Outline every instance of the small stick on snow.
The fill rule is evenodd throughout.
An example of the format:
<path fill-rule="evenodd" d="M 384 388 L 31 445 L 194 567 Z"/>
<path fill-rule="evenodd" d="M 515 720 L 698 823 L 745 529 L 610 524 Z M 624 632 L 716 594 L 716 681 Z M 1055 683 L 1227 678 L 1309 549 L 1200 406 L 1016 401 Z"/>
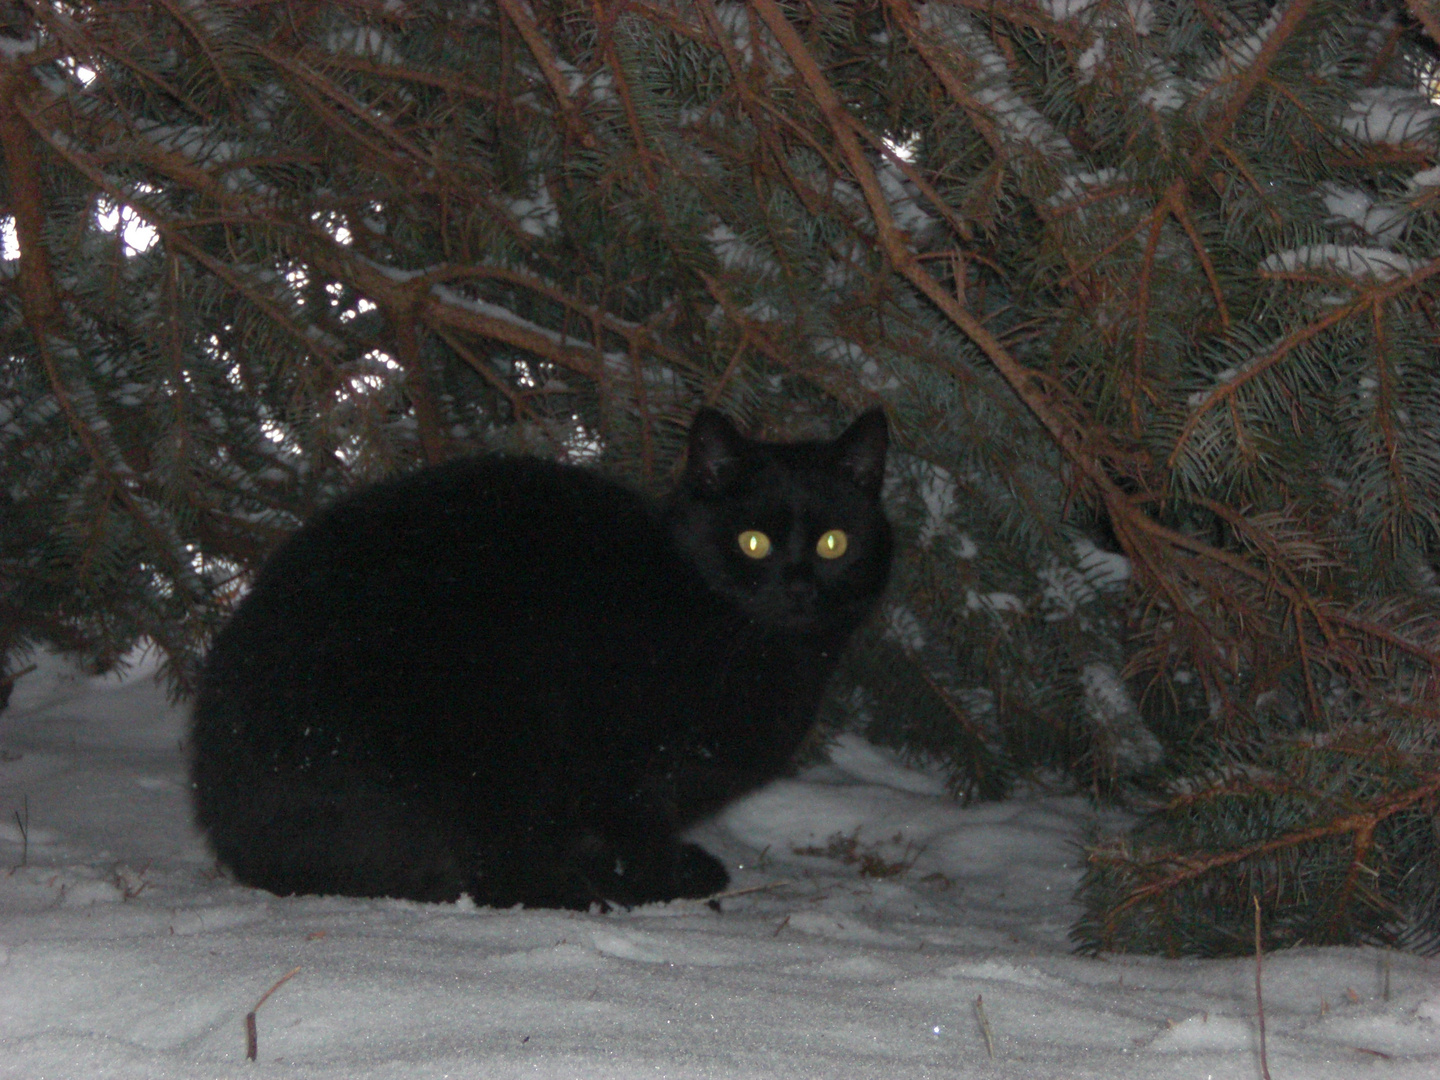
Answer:
<path fill-rule="evenodd" d="M 773 882 L 716 893 L 707 898 L 707 902 L 722 900 L 789 886 L 795 883 L 786 879 Z"/>
<path fill-rule="evenodd" d="M 1255 978 L 1261 1070 L 1263 1080 L 1271 1080 L 1268 1068 L 1265 1016 L 1263 1007 L 1262 988 L 1261 908 L 1259 899 L 1257 895 L 1253 897 L 1255 911 L 1254 926 L 1256 965 Z"/>
<path fill-rule="evenodd" d="M 28 864 L 28 793 L 22 796 L 22 804 L 24 811 L 23 819 L 20 810 L 15 811 L 15 816 L 22 839 L 22 857 L 20 863 L 21 868 Z"/>
<path fill-rule="evenodd" d="M 297 974 L 302 969 L 297 966 L 277 980 L 259 999 L 254 1008 L 245 1016 L 245 1023 L 247 1046 L 246 1058 L 251 1061 L 256 1060 L 258 1052 L 258 1035 L 256 1021 L 256 1014 L 258 1010 L 273 993 Z"/>
<path fill-rule="evenodd" d="M 32 664 L 9 675 L 0 675 L 0 710 L 7 705 L 15 683 L 19 678 L 36 670 L 37 664 Z"/>
<path fill-rule="evenodd" d="M 988 1058 L 993 1059 L 995 1055 L 991 1028 L 983 1002 L 983 995 L 977 995 L 974 1004 L 975 1012 L 985 1041 Z"/>

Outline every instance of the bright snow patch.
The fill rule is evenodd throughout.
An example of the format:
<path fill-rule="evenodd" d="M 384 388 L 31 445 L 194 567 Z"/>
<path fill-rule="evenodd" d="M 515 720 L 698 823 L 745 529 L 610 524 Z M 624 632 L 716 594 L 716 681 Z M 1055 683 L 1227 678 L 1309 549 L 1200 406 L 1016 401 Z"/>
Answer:
<path fill-rule="evenodd" d="M 1314 244 L 1278 252 L 1266 258 L 1259 266 L 1262 271 L 1274 273 L 1294 272 L 1307 270 L 1336 272 L 1355 278 L 1374 278 L 1382 281 L 1412 273 L 1425 264 L 1407 256 L 1383 248 L 1330 244 Z"/>
<path fill-rule="evenodd" d="M 1393 87 L 1373 87 L 1362 89 L 1341 123 L 1342 129 L 1363 142 L 1397 144 L 1423 139 L 1428 141 L 1432 138 L 1436 122 L 1440 117 L 1440 109 L 1422 94 Z"/>
<path fill-rule="evenodd" d="M 332 898 L 281 898 L 227 882 L 190 826 L 181 715 L 148 678 L 89 679 L 44 656 L 0 715 L 0 811 L 17 827 L 0 834 L 0 1078 L 281 1078 L 332 1080 L 524 1077 L 1037 1080 L 1253 1078 L 1258 1075 L 1253 961 L 1177 961 L 1143 957 L 1076 958 L 1066 946 L 1083 829 L 1093 816 L 1082 799 L 1034 794 L 965 809 L 940 793 L 937 780 L 854 738 L 841 741 L 831 764 L 777 783 L 731 807 L 694 837 L 731 866 L 736 891 L 717 912 L 702 902 L 679 902 L 606 915 Z M 1357 949 L 1301 949 L 1265 958 L 1264 996 L 1271 1075 L 1309 1080 L 1432 1080 L 1440 1071 L 1440 960 Z M 244 1018 L 266 991 L 294 971 L 256 1012 L 258 1061 L 246 1062 Z M 994 1042 L 992 1059 L 976 1017 L 979 998 Z M 22 868 L 21 823 L 30 837 Z"/>

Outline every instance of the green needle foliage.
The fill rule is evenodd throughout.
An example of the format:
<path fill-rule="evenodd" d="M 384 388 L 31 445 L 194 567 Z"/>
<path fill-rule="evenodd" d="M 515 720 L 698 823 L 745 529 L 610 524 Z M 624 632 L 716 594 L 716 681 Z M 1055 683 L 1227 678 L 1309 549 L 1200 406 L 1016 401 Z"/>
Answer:
<path fill-rule="evenodd" d="M 1440 107 L 1433 102 L 1440 23 L 1420 0 L 931 0 L 566 3 L 562 0 L 198 0 L 189 3 L 0 3 L 0 684 L 42 643 L 112 666 L 141 641 L 160 647 L 177 691 L 190 687 L 204 645 L 268 550 L 316 508 L 354 485 L 461 453 L 506 449 L 584 462 L 657 492 L 670 482 L 695 408 L 717 404 L 757 435 L 828 435 L 858 408 L 883 404 L 899 444 L 887 496 L 904 541 L 889 602 L 838 677 L 827 717 L 947 770 L 959 796 L 1000 798 L 1023 778 L 1064 781 L 1143 811 L 1128 836 L 1095 839 L 1082 891 L 1081 949 L 1242 952 L 1258 897 L 1271 943 L 1361 941 L 1440 945 L 1440 588 L 1440 392 L 1436 316 L 1440 271 Z"/>

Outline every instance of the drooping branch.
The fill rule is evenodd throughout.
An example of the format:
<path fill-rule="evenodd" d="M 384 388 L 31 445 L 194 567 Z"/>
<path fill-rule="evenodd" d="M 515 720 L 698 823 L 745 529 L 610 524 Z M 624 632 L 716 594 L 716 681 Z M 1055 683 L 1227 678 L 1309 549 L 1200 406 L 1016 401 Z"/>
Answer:
<path fill-rule="evenodd" d="M 24 317 L 56 402 L 99 474 L 107 479 L 108 491 L 120 499 L 133 521 L 151 541 L 155 556 L 165 564 L 178 584 L 189 580 L 189 574 L 175 556 L 173 538 L 157 525 L 137 499 L 132 476 L 121 476 L 94 427 L 82 416 L 63 377 L 54 344 L 63 339 L 64 325 L 62 299 L 52 268 L 45 231 L 46 207 L 37 141 L 24 113 L 23 101 L 34 83 L 29 67 L 0 56 L 0 142 L 20 245 L 19 292 Z"/>
<path fill-rule="evenodd" d="M 1357 860 L 1362 858 L 1369 840 L 1380 823 L 1395 815 L 1419 806 L 1431 805 L 1440 793 L 1440 772 L 1433 772 L 1411 788 L 1370 806 L 1362 812 L 1340 815 L 1307 827 L 1290 831 L 1263 842 L 1206 854 L 1166 856 L 1153 863 L 1141 863 L 1138 868 L 1159 870 L 1159 876 L 1128 891 L 1124 897 L 1107 910 L 1107 923 L 1112 929 L 1125 913 L 1139 904 L 1173 890 L 1178 886 L 1236 864 L 1333 837 L 1350 836 L 1354 839 Z M 1091 860 L 1105 861 L 1104 851 L 1090 854 Z"/>

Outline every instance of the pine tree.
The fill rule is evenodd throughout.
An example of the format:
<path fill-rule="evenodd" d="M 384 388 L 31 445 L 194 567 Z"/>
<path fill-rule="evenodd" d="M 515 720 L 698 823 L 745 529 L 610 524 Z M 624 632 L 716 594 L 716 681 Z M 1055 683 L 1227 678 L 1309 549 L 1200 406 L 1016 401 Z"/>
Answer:
<path fill-rule="evenodd" d="M 654 491 L 667 486 L 696 406 L 718 404 L 758 435 L 828 434 L 860 406 L 884 404 L 900 444 L 888 497 L 904 541 L 889 604 L 837 680 L 828 716 L 948 769 L 959 795 L 997 798 L 1021 778 L 1052 775 L 1149 810 L 1128 837 L 1096 839 L 1084 885 L 1080 947 L 1214 953 L 1241 949 L 1258 898 L 1272 943 L 1368 940 L 1430 946 L 1440 940 L 1437 553 L 1440 549 L 1440 378 L 1433 311 L 1440 270 L 1435 15 L 1425 0 L 871 0 L 867 2 L 292 0 L 193 3 L 4 4 L 0 16 L 0 677 L 42 642 L 112 665 L 140 640 L 159 645 L 178 690 L 248 574 L 282 535 L 346 487 L 458 453 L 497 448 L 582 460 Z"/>

